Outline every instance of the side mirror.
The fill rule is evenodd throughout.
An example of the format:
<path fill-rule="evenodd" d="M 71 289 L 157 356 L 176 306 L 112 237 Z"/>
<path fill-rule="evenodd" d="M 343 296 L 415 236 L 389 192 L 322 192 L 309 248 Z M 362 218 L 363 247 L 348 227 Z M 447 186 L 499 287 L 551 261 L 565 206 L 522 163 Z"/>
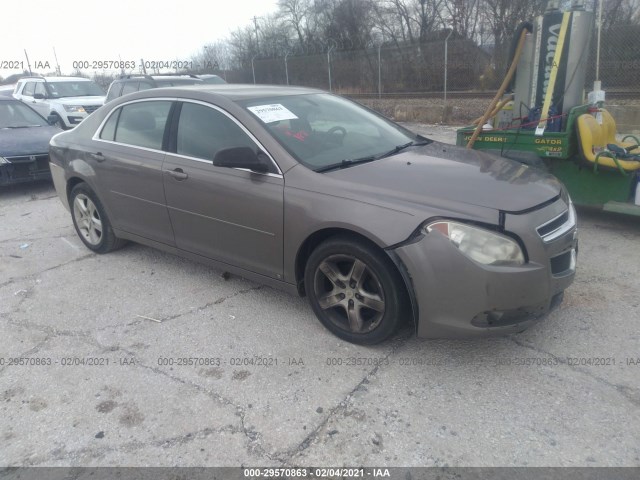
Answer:
<path fill-rule="evenodd" d="M 41 93 L 34 93 L 33 98 L 38 100 L 42 100 L 45 99 L 45 95 Z"/>
<path fill-rule="evenodd" d="M 213 166 L 232 168 L 244 168 L 259 173 L 268 173 L 268 164 L 261 158 L 265 154 L 257 154 L 251 147 L 232 147 L 220 150 L 215 155 L 213 161 Z"/>
<path fill-rule="evenodd" d="M 48 115 L 47 117 L 47 121 L 49 125 L 55 125 L 57 122 L 57 116 L 55 115 Z"/>

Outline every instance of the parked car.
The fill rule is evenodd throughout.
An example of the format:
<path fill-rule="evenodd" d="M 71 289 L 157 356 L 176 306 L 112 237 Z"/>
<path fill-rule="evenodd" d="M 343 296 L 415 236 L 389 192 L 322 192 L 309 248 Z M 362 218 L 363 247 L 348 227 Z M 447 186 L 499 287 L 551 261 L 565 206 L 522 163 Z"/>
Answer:
<path fill-rule="evenodd" d="M 80 77 L 23 77 L 17 83 L 12 97 L 30 105 L 44 117 L 51 115 L 55 117 L 55 122 L 60 128 L 67 129 L 73 128 L 104 103 L 104 92 L 100 86 L 88 79 Z"/>
<path fill-rule="evenodd" d="M 124 75 L 110 83 L 105 102 L 109 102 L 123 95 L 153 88 L 202 84 L 203 80 L 194 75 Z"/>
<path fill-rule="evenodd" d="M 54 184 L 63 204 L 69 209 L 78 235 L 89 249 L 104 254 L 131 240 L 201 261 L 253 280 L 307 296 L 318 319 L 337 336 L 353 343 L 370 344 L 388 339 L 405 320 L 412 320 L 420 337 L 445 337 L 520 332 L 558 304 L 574 277 L 577 247 L 575 210 L 562 184 L 549 174 L 490 154 L 435 142 L 414 133 L 349 100 L 317 90 L 304 88 L 240 85 L 145 90 L 114 101 L 74 129 L 52 138 L 50 153 Z"/>
<path fill-rule="evenodd" d="M 12 95 L 15 88 L 15 84 L 10 84 L 12 85 L 0 85 L 0 97 L 8 97 L 12 98 Z"/>
<path fill-rule="evenodd" d="M 0 186 L 51 178 L 48 150 L 51 137 L 61 131 L 58 127 L 51 126 L 48 121 L 28 106 L 10 97 L 0 96 Z"/>
<path fill-rule="evenodd" d="M 217 75 L 213 74 L 201 74 L 196 76 L 201 79 L 205 84 L 225 84 L 227 83 L 224 79 Z"/>

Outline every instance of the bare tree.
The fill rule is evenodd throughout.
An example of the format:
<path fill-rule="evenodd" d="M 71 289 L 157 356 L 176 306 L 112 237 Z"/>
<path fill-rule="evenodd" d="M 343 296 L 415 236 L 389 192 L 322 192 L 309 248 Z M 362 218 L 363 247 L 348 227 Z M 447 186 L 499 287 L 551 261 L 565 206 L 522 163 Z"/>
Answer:
<path fill-rule="evenodd" d="M 543 12 L 547 4 L 547 0 L 483 0 L 481 4 L 483 21 L 487 24 L 493 36 L 494 46 L 494 61 L 497 72 L 501 72 L 508 63 L 507 53 L 515 31 L 518 25 L 524 21 L 530 21 L 535 17 Z"/>

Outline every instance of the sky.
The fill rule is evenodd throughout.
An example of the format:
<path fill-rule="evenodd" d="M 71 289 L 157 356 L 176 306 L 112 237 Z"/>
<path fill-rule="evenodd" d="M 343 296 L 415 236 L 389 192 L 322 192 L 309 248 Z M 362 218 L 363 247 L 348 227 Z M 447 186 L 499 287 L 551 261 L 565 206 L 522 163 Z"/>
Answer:
<path fill-rule="evenodd" d="M 20 13 L 12 20 L 3 14 L 2 37 L 0 44 L 0 75 L 5 77 L 26 68 L 25 48 L 33 70 L 44 71 L 55 71 L 54 47 L 63 74 L 69 75 L 74 70 L 73 63 L 79 61 L 87 62 L 123 60 L 140 62 L 141 57 L 148 61 L 188 60 L 206 44 L 223 39 L 237 28 L 253 24 L 253 17 L 276 12 L 278 0 L 175 0 L 167 2 L 160 0 L 61 0 L 55 1 L 29 0 L 29 14 Z M 43 67 L 49 61 L 50 68 Z"/>

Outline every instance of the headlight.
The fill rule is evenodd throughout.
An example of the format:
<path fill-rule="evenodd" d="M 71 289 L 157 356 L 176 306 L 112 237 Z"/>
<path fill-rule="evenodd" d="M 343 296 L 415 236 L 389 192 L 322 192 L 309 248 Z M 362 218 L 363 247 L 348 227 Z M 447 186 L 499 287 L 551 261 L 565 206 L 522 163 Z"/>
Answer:
<path fill-rule="evenodd" d="M 426 233 L 436 230 L 445 235 L 460 251 L 473 260 L 484 265 L 524 265 L 524 255 L 519 245 L 511 238 L 480 228 L 452 221 L 438 221 L 425 226 Z"/>
<path fill-rule="evenodd" d="M 0 156 L 0 165 L 3 164 L 9 164 L 10 162 L 3 157 Z"/>
<path fill-rule="evenodd" d="M 64 105 L 64 109 L 68 112 L 85 113 L 85 108 L 84 110 L 83 106 L 69 105 Z"/>

